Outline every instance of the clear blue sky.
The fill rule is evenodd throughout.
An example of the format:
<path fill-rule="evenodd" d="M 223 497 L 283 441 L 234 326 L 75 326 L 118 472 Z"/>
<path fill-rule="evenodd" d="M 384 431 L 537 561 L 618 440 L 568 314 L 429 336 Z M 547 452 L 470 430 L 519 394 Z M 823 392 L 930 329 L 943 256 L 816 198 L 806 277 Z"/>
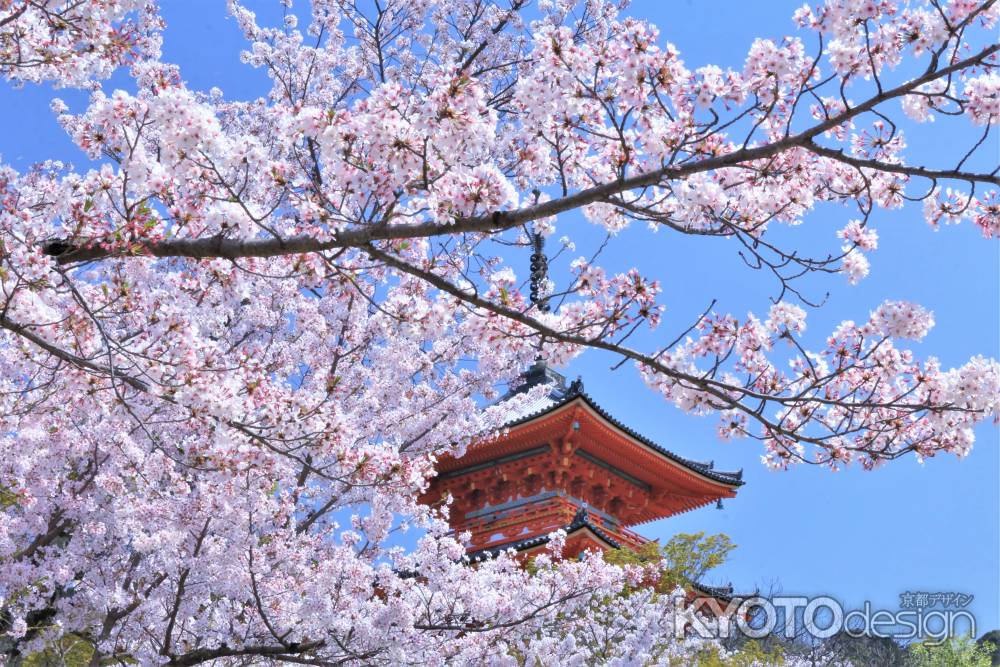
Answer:
<path fill-rule="evenodd" d="M 986 424 L 977 430 L 978 443 L 967 460 L 944 457 L 919 464 L 911 457 L 874 472 L 852 469 L 837 473 L 805 466 L 785 473 L 768 472 L 759 462 L 762 447 L 752 440 L 719 443 L 714 433 L 715 420 L 685 416 L 648 391 L 629 365 L 611 373 L 612 358 L 588 352 L 564 372 L 584 377 L 587 391 L 615 416 L 683 456 L 715 460 L 718 468 L 744 468 L 746 484 L 722 511 L 710 507 L 639 528 L 644 535 L 666 539 L 677 531 L 727 532 L 739 546 L 729 563 L 709 576 L 713 583 L 731 581 L 740 590 L 769 590 L 776 584 L 789 594 L 832 594 L 854 607 L 869 599 L 876 608 L 898 609 L 898 594 L 908 591 L 972 593 L 980 632 L 1000 626 L 1000 460 L 997 428 Z M 842 319 L 862 319 L 885 298 L 917 301 L 935 312 L 937 326 L 914 350 L 922 356 L 937 355 L 946 367 L 957 366 L 975 354 L 1000 357 L 1000 253 L 969 224 L 933 231 L 922 221 L 918 206 L 876 215 L 872 220 L 882 239 L 872 257 L 872 274 L 856 288 L 837 276 L 812 283 L 815 297 L 830 291 L 827 307 L 810 313 L 806 341 L 816 344 Z M 666 233 L 651 238 L 643 228 L 627 231 L 604 263 L 619 270 L 636 263 L 662 281 L 667 312 L 663 337 L 683 328 L 715 297 L 720 309 L 742 316 L 748 310 L 764 312 L 774 286 L 766 277 L 742 266 L 732 245 L 722 240 L 688 238 Z M 677 44 L 689 68 L 711 63 L 739 68 L 755 36 L 779 37 L 792 32 L 791 14 L 802 0 L 747 3 L 739 0 L 713 2 L 636 0 L 628 13 L 650 19 L 661 27 L 661 38 Z M 203 90 L 218 85 L 230 99 L 256 98 L 268 89 L 263 75 L 238 63 L 242 40 L 222 0 L 162 0 L 168 24 L 164 60 L 178 63 L 190 87 Z M 0 82 L 0 156 L 18 168 L 49 156 L 83 165 L 87 160 L 64 137 L 47 108 L 53 91 L 31 86 L 16 92 Z M 953 159 L 974 134 L 969 125 L 938 123 L 928 126 L 901 125 L 909 137 L 908 159 L 917 164 Z M 833 232 L 855 215 L 848 209 L 827 208 L 811 216 L 803 227 L 783 232 L 783 237 L 808 247 L 834 248 Z M 563 217 L 557 236 L 586 226 L 579 218 Z M 57 92 L 79 111 L 86 97 L 71 91 Z M 997 160 L 1000 152 L 995 135 L 982 164 Z M 120 86 L 131 88 L 125 78 L 115 77 Z"/>

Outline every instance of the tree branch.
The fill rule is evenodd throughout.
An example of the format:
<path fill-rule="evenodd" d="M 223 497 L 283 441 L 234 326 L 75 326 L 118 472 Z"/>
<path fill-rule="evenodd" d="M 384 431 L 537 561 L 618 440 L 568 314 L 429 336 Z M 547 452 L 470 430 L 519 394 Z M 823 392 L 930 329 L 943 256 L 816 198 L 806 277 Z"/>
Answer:
<path fill-rule="evenodd" d="M 810 141 L 805 143 L 803 147 L 815 154 L 860 168 L 869 168 L 877 171 L 894 173 L 931 179 L 940 179 L 963 180 L 971 183 L 982 182 L 1000 186 L 1000 176 L 957 170 L 939 170 L 889 163 L 872 159 L 855 157 L 847 154 L 841 149 L 831 149 Z"/>
<path fill-rule="evenodd" d="M 426 222 L 417 224 L 377 225 L 338 231 L 325 240 L 309 234 L 283 238 L 232 239 L 220 236 L 192 239 L 173 239 L 139 244 L 143 254 L 155 257 L 220 258 L 269 257 L 318 252 L 339 248 L 364 246 L 374 241 L 429 237 L 462 233 L 494 233 L 606 200 L 625 191 L 652 186 L 664 180 L 682 179 L 696 174 L 768 158 L 795 147 L 811 149 L 815 137 L 842 124 L 888 100 L 906 95 L 926 83 L 977 64 L 1000 50 L 1000 44 L 993 44 L 979 52 L 947 67 L 927 72 L 921 76 L 875 96 L 798 134 L 762 146 L 745 147 L 727 154 L 680 165 L 668 165 L 652 171 L 584 189 L 567 196 L 512 211 L 497 211 L 490 214 L 457 219 L 450 223 Z M 126 252 L 95 245 L 78 247 L 69 240 L 55 240 L 46 245 L 44 251 L 60 264 L 93 261 L 115 256 L 127 256 Z"/>

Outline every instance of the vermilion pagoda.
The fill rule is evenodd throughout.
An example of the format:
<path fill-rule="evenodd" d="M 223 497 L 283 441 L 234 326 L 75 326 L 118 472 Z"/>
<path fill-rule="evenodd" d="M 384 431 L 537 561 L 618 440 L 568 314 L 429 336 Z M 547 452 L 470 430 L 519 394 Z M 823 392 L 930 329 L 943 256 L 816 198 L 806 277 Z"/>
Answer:
<path fill-rule="evenodd" d="M 454 499 L 450 516 L 455 531 L 472 533 L 467 552 L 473 560 L 510 547 L 526 555 L 545 545 L 551 532 L 563 528 L 567 534 L 564 556 L 575 557 L 586 549 L 635 548 L 649 541 L 629 528 L 736 496 L 743 472 L 716 472 L 712 463 L 694 462 L 673 454 L 615 420 L 584 393 L 579 380 L 567 386 L 562 376 L 538 362 L 526 374 L 519 392 L 544 383 L 552 388 L 546 396 L 512 413 L 505 432 L 499 438 L 471 446 L 462 458 L 442 457 L 437 466 L 438 473 L 423 500 L 434 502 L 450 493 Z"/>

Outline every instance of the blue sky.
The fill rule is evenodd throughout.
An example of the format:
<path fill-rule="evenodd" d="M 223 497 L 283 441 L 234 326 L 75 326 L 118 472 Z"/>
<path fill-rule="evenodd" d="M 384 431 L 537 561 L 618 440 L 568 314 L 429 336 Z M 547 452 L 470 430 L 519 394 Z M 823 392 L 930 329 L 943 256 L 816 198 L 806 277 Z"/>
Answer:
<path fill-rule="evenodd" d="M 732 582 L 739 589 L 832 595 L 855 607 L 870 599 L 874 608 L 898 609 L 900 592 L 916 591 L 973 593 L 979 633 L 1000 626 L 1000 451 L 997 428 L 988 424 L 977 428 L 978 443 L 967 460 L 943 457 L 920 464 L 910 457 L 870 473 L 855 467 L 838 473 L 806 466 L 782 473 L 770 472 L 759 463 L 761 445 L 749 440 L 721 443 L 714 433 L 715 420 L 684 415 L 648 390 L 629 365 L 611 372 L 615 358 L 588 352 L 563 372 L 570 376 L 582 375 L 588 392 L 617 418 L 683 456 L 715 460 L 718 468 L 744 468 L 746 484 L 720 511 L 710 507 L 638 528 L 646 536 L 665 539 L 680 531 L 726 532 L 739 545 L 730 562 L 709 576 L 710 583 Z M 959 365 L 975 354 L 1000 357 L 1000 256 L 997 244 L 984 240 L 969 223 L 935 232 L 923 222 L 918 206 L 876 214 L 871 221 L 880 234 L 880 248 L 871 255 L 872 275 L 854 288 L 838 275 L 808 282 L 811 296 L 829 295 L 825 308 L 810 311 L 805 342 L 817 345 L 841 319 L 863 320 L 884 299 L 916 301 L 934 311 L 937 325 L 914 349 L 920 356 L 937 355 L 945 367 Z M 742 316 L 749 310 L 765 312 L 775 284 L 742 265 L 731 242 L 662 233 L 652 238 L 644 228 L 627 230 L 604 258 L 606 266 L 620 270 L 635 264 L 661 280 L 668 309 L 660 335 L 668 339 L 688 325 L 714 297 L 718 309 Z M 636 0 L 628 13 L 651 20 L 661 28 L 661 39 L 675 43 L 690 68 L 711 63 L 739 68 L 755 36 L 779 37 L 794 30 L 790 17 L 799 2 Z M 163 0 L 167 24 L 164 60 L 177 63 L 190 87 L 203 90 L 217 85 L 232 99 L 256 98 L 269 88 L 265 76 L 238 63 L 242 39 L 222 0 Z M 18 168 L 49 156 L 83 165 L 86 161 L 60 131 L 47 107 L 53 91 L 30 86 L 18 92 L 0 83 L 0 156 Z M 903 122 L 909 140 L 908 159 L 915 164 L 949 164 L 979 136 L 966 122 L 916 126 Z M 834 232 L 857 215 L 849 209 L 829 207 L 812 214 L 803 226 L 781 231 L 781 237 L 805 247 L 836 249 Z M 577 216 L 563 216 L 556 237 L 582 229 L 581 254 L 599 236 Z M 979 164 L 996 163 L 1000 150 L 994 133 Z M 57 91 L 77 111 L 86 97 L 74 91 Z M 130 88 L 125 78 L 116 77 L 113 83 Z"/>

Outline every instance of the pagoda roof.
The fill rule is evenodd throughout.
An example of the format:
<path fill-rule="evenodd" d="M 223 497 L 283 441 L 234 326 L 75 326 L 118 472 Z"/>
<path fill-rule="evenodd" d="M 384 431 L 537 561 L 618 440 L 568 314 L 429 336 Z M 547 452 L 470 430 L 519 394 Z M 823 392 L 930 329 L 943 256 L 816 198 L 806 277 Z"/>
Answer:
<path fill-rule="evenodd" d="M 496 556 L 500 553 L 512 549 L 516 551 L 521 551 L 541 546 L 551 541 L 551 534 L 544 534 L 468 553 L 468 557 L 473 562 Z M 585 508 L 580 508 L 570 523 L 562 529 L 566 532 L 567 537 L 581 530 L 588 530 L 611 548 L 615 549 L 622 548 L 622 544 L 589 519 L 589 511 Z"/>
<path fill-rule="evenodd" d="M 735 599 L 746 599 L 756 597 L 760 594 L 758 588 L 751 592 L 743 593 L 736 593 L 731 583 L 724 586 L 715 586 L 696 581 L 691 583 L 691 586 L 695 591 L 704 595 L 727 603 Z"/>
<path fill-rule="evenodd" d="M 512 549 L 516 551 L 525 551 L 539 547 L 551 541 L 551 534 L 546 534 L 512 542 L 468 553 L 467 556 L 472 563 L 495 557 L 505 551 Z M 589 519 L 589 513 L 587 508 L 580 508 L 569 525 L 563 528 L 568 537 L 574 533 L 586 529 L 590 531 L 597 537 L 611 548 L 616 549 L 623 548 L 621 544 Z M 702 582 L 694 581 L 689 584 L 696 592 L 728 603 L 735 598 L 748 598 L 756 596 L 760 593 L 756 590 L 751 593 L 736 593 L 731 583 L 724 586 L 709 585 Z"/>
<path fill-rule="evenodd" d="M 731 486 L 743 486 L 742 469 L 735 471 L 720 471 L 714 469 L 714 461 L 697 461 L 680 456 L 634 430 L 613 416 L 584 391 L 583 382 L 579 378 L 567 385 L 563 376 L 551 369 L 543 362 L 537 362 L 523 376 L 524 382 L 500 400 L 499 405 L 509 402 L 511 398 L 540 385 L 551 385 L 548 393 L 520 403 L 505 416 L 504 428 L 513 428 L 543 417 L 579 400 L 609 424 L 635 441 L 697 474 L 717 482 Z"/>

